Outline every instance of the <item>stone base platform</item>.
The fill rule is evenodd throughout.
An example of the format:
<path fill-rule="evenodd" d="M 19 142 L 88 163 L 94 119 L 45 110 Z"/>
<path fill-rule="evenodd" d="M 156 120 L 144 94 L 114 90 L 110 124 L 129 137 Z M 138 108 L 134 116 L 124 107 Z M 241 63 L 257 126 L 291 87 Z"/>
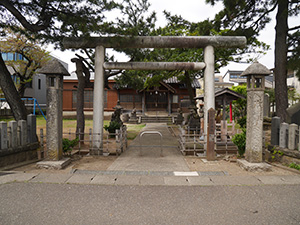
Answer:
<path fill-rule="evenodd" d="M 251 172 L 255 172 L 270 171 L 272 170 L 272 166 L 266 163 L 251 163 L 243 159 L 239 159 L 238 158 L 237 163 L 239 166 L 247 171 Z"/>
<path fill-rule="evenodd" d="M 58 170 L 63 169 L 71 163 L 71 159 L 69 158 L 64 158 L 66 159 L 62 159 L 57 161 L 42 161 L 37 163 L 36 166 L 37 168 L 54 169 Z"/>

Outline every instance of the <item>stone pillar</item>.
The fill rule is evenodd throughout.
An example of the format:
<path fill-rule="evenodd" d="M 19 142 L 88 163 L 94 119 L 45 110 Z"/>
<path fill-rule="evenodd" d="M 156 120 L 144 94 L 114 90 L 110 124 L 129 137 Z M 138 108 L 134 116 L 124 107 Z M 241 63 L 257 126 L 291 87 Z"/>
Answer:
<path fill-rule="evenodd" d="M 271 127 L 271 145 L 278 146 L 279 146 L 279 141 L 280 125 L 280 117 L 274 117 L 272 118 Z"/>
<path fill-rule="evenodd" d="M 36 116 L 32 114 L 31 114 L 27 116 L 27 120 L 28 132 L 28 142 L 31 143 L 37 142 L 36 127 Z"/>
<path fill-rule="evenodd" d="M 0 121 L 0 149 L 6 149 L 8 148 L 7 141 L 8 143 L 7 134 L 7 123 L 2 121 L 1 123 Z"/>
<path fill-rule="evenodd" d="M 60 160 L 62 157 L 62 121 L 63 117 L 62 110 L 62 94 L 63 80 L 63 76 L 49 76 L 47 80 L 47 121 L 46 125 L 47 137 L 47 159 L 51 161 L 54 160 Z"/>
<path fill-rule="evenodd" d="M 95 50 L 95 67 L 94 88 L 94 93 L 93 100 L 94 104 L 93 109 L 93 147 L 94 150 L 99 150 L 103 145 L 103 132 L 104 110 L 104 71 L 103 65 L 105 57 L 105 48 L 102 46 L 97 46 Z"/>
<path fill-rule="evenodd" d="M 288 138 L 289 136 L 288 143 L 288 149 L 293 150 L 297 149 L 298 148 L 297 144 L 298 146 L 299 139 L 298 141 L 299 128 L 297 124 L 290 124 L 289 127 L 289 133 Z"/>
<path fill-rule="evenodd" d="M 264 90 L 247 90 L 247 120 L 246 143 L 246 152 L 245 157 L 248 162 L 253 163 L 258 163 L 262 162 L 262 152 L 263 148 L 262 144 L 263 132 L 263 108 Z"/>
<path fill-rule="evenodd" d="M 228 131 L 227 126 L 227 122 L 226 120 L 222 120 L 221 123 L 221 140 L 222 142 L 226 142 L 227 138 Z"/>
<path fill-rule="evenodd" d="M 269 98 L 270 99 L 268 94 L 265 93 L 264 96 L 264 111 L 263 116 L 265 117 L 269 117 L 270 115 L 270 102 Z"/>
<path fill-rule="evenodd" d="M 15 121 L 10 121 L 8 126 L 10 127 L 10 132 L 9 143 L 9 147 L 13 148 L 17 146 L 18 145 L 17 132 L 17 122 Z"/>
<path fill-rule="evenodd" d="M 19 133 L 19 141 L 17 141 L 21 144 L 19 145 L 25 145 L 29 142 L 27 142 L 28 138 L 27 137 L 27 122 L 24 120 L 20 120 L 18 121 Z"/>
<path fill-rule="evenodd" d="M 207 138 L 207 143 L 206 156 L 208 161 L 214 161 L 215 159 L 215 110 L 212 108 L 211 107 L 208 111 L 208 121 Z"/>
<path fill-rule="evenodd" d="M 142 114 L 144 117 L 145 113 L 145 109 L 146 111 L 145 104 L 146 92 L 144 91 L 143 90 L 142 99 Z"/>
<path fill-rule="evenodd" d="M 263 149 L 263 122 L 264 100 L 265 78 L 264 77 L 272 73 L 265 66 L 261 64 L 256 61 L 245 70 L 240 76 L 247 76 L 247 117 L 246 140 L 246 144 L 245 159 L 250 163 L 262 163 L 263 161 L 262 155 Z"/>
<path fill-rule="evenodd" d="M 289 128 L 289 124 L 285 123 L 282 123 L 280 126 L 280 131 L 279 146 L 282 148 L 287 148 L 288 146 L 288 138 Z"/>
<path fill-rule="evenodd" d="M 208 109 L 213 108 L 211 109 L 215 109 L 215 86 L 214 69 L 215 58 L 214 53 L 214 49 L 212 46 L 208 46 L 204 48 L 204 61 L 206 65 L 205 69 L 204 70 L 204 132 L 205 136 L 207 134 L 208 116 Z"/>

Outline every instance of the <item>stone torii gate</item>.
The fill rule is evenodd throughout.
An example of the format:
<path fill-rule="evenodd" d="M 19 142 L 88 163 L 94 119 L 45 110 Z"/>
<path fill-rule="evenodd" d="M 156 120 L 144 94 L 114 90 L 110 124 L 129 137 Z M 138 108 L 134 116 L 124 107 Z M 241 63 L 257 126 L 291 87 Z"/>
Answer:
<path fill-rule="evenodd" d="M 214 48 L 229 48 L 246 47 L 246 38 L 242 36 L 188 36 L 184 37 L 176 36 L 114 36 L 112 37 L 100 37 L 78 38 L 65 38 L 63 42 L 64 47 L 67 49 L 95 48 L 95 66 L 94 89 L 94 102 L 93 111 L 93 133 L 95 134 L 93 140 L 93 148 L 98 149 L 102 147 L 103 139 L 104 98 L 104 71 L 112 69 L 148 70 L 199 70 L 204 69 L 204 134 L 207 134 L 207 111 L 211 108 L 215 109 L 214 82 L 214 67 L 215 61 L 214 52 Z M 114 63 L 104 62 L 105 54 L 105 48 L 204 48 L 204 62 L 126 62 Z"/>

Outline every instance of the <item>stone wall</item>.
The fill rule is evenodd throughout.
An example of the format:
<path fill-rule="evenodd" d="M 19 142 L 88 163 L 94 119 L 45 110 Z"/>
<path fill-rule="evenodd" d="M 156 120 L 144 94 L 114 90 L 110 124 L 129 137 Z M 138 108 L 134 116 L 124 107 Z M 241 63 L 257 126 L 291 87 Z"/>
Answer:
<path fill-rule="evenodd" d="M 31 114 L 27 116 L 27 121 L 23 120 L 18 121 L 0 122 L 0 167 L 4 167 L 12 164 L 19 163 L 30 160 L 37 159 L 37 150 L 39 147 L 36 131 L 36 116 Z"/>
<path fill-rule="evenodd" d="M 37 142 L 33 143 L 30 143 L 23 146 L 18 146 L 14 148 L 9 148 L 2 150 L 0 150 L 0 168 L 5 167 L 10 165 L 24 162 L 32 160 L 37 159 L 37 150 L 39 147 L 39 143 Z"/>
<path fill-rule="evenodd" d="M 265 160 L 267 160 L 271 162 L 276 161 L 276 162 L 280 162 L 284 164 L 288 165 L 292 163 L 300 164 L 300 152 L 295 150 L 283 149 L 278 146 L 273 146 L 271 145 L 267 147 L 269 148 L 265 150 Z"/>
<path fill-rule="evenodd" d="M 299 152 L 300 145 L 299 130 L 299 126 L 296 124 L 281 123 L 280 118 L 278 117 L 273 117 L 271 125 L 271 144 L 266 152 L 266 158 L 270 161 L 279 161 L 285 164 L 289 164 L 293 162 L 299 164 L 300 164 L 300 150 Z"/>

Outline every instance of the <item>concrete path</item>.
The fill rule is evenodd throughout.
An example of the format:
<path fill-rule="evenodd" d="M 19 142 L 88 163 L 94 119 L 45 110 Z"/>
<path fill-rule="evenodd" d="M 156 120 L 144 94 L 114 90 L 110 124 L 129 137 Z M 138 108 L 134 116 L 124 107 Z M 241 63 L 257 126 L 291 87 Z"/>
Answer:
<path fill-rule="evenodd" d="M 230 176 L 223 172 L 194 172 L 190 173 L 162 172 L 154 171 L 149 173 L 138 171 L 76 171 L 76 170 L 69 174 L 49 173 L 28 173 L 12 171 L 6 171 L 0 172 L 0 185 L 2 184 L 14 182 L 37 183 L 48 183 L 71 184 L 82 184 L 105 185 L 112 185 L 116 186 L 123 185 L 146 186 L 246 186 L 277 185 L 300 185 L 300 175 L 289 175 L 267 176 L 262 176 L 258 174 L 254 174 L 251 176 Z"/>
<path fill-rule="evenodd" d="M 151 134 L 143 136 L 140 143 L 138 138 L 136 138 L 125 152 L 115 160 L 107 170 L 84 170 L 72 169 L 67 173 L 56 173 L 52 171 L 35 172 L 23 171 L 0 171 L 0 185 L 14 182 L 37 183 L 81 184 L 106 185 L 111 185 L 116 186 L 123 185 L 146 186 L 241 186 L 282 185 L 300 185 L 300 174 L 292 172 L 288 173 L 261 173 L 231 174 L 226 168 L 214 163 L 204 163 L 202 167 L 198 167 L 191 172 L 184 158 L 177 148 L 177 139 L 171 135 L 166 125 L 158 124 L 148 124 L 142 131 L 158 131 L 162 133 L 163 137 L 162 146 L 163 144 L 163 156 L 160 155 L 160 136 Z M 143 146 L 152 145 L 152 147 L 140 147 L 141 143 Z M 214 169 L 219 166 L 217 170 Z"/>
<path fill-rule="evenodd" d="M 139 140 L 139 135 L 135 138 L 129 147 L 107 170 L 119 171 L 117 170 L 132 171 L 190 171 L 182 155 L 178 149 L 178 142 L 176 138 L 170 133 L 166 124 L 161 124 L 155 123 L 153 124 L 148 124 L 143 128 L 141 132 L 157 131 L 162 134 L 162 156 L 160 155 L 161 151 L 160 144 L 160 135 L 156 134 L 144 134 Z"/>

